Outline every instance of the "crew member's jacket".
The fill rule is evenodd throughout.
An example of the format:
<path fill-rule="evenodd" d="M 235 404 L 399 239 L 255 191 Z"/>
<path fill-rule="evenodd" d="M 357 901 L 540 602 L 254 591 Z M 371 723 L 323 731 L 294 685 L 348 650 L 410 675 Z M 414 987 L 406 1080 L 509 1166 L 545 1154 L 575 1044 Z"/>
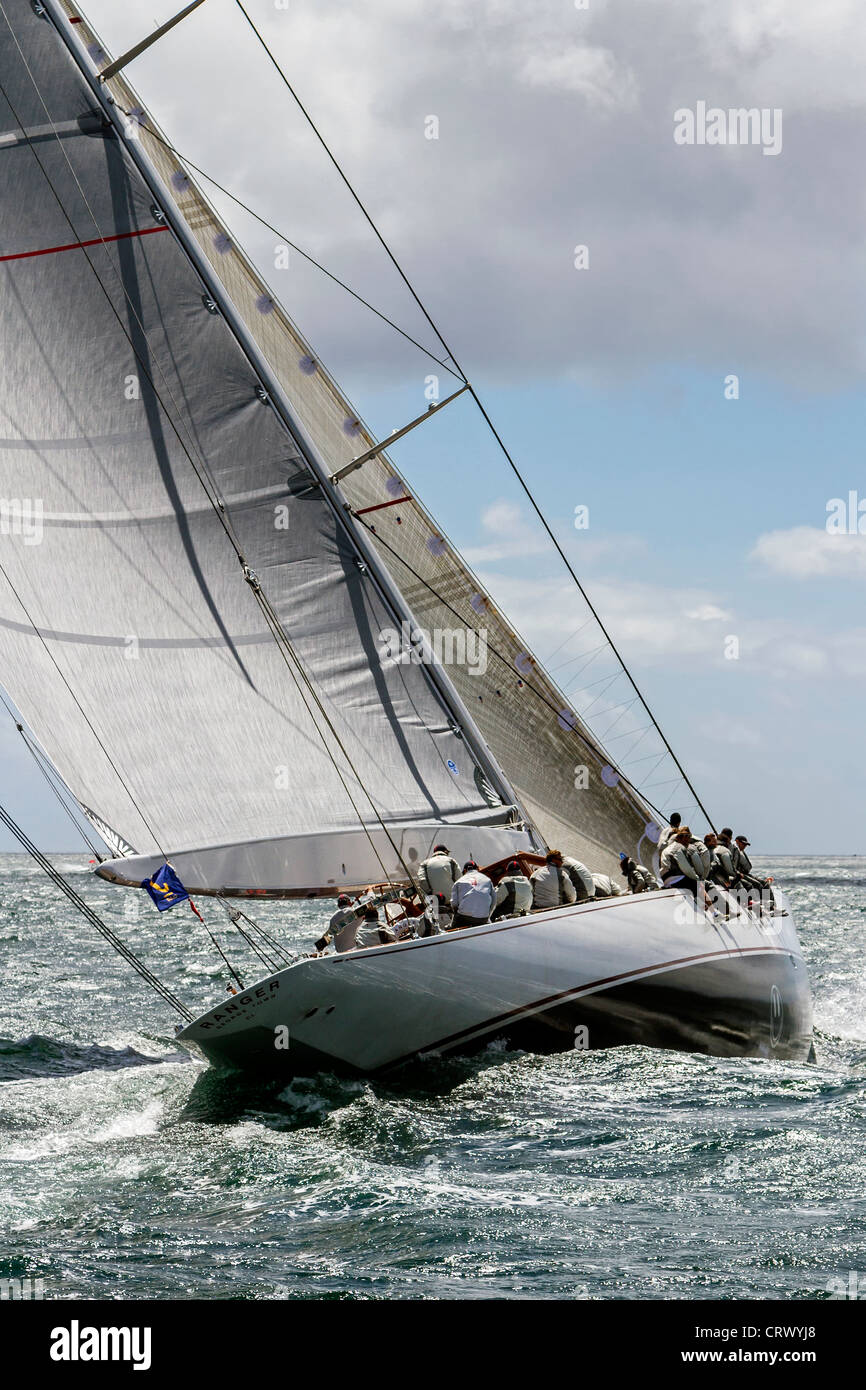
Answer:
<path fill-rule="evenodd" d="M 722 878 L 730 882 L 734 880 L 737 874 L 730 846 L 719 840 L 714 848 L 713 857 L 713 867 L 717 869 Z"/>
<path fill-rule="evenodd" d="M 582 902 L 595 896 L 595 888 L 592 874 L 584 864 L 570 856 L 563 856 L 563 868 L 573 883 L 576 893 L 576 902 Z"/>
<path fill-rule="evenodd" d="M 533 906 L 537 909 L 545 909 L 576 902 L 576 891 L 571 879 L 565 869 L 553 864 L 547 863 L 534 872 L 531 879 L 533 894 Z"/>
<path fill-rule="evenodd" d="M 342 953 L 363 947 L 382 944 L 396 939 L 387 922 L 376 923 L 363 921 L 363 914 L 366 903 L 355 903 L 348 907 L 337 911 L 331 918 L 327 933 L 317 945 L 325 945 L 332 939 L 336 952 Z"/>
<path fill-rule="evenodd" d="M 752 875 L 753 871 L 752 862 L 746 852 L 738 846 L 735 846 L 737 853 L 735 857 L 735 865 L 738 871 L 745 875 Z"/>
<path fill-rule="evenodd" d="M 459 878 L 452 887 L 450 897 L 452 907 L 462 915 L 474 918 L 481 922 L 488 921 L 495 899 L 495 890 L 492 881 L 478 870 L 470 870 Z"/>
<path fill-rule="evenodd" d="M 687 848 L 687 853 L 690 861 L 696 872 L 698 878 L 705 879 L 711 870 L 713 857 L 712 852 L 701 839 L 693 839 Z"/>
<path fill-rule="evenodd" d="M 364 948 L 392 943 L 396 940 L 395 934 L 386 922 L 367 922 L 360 920 L 357 926 L 354 943 L 354 949 Z"/>
<path fill-rule="evenodd" d="M 733 857 L 736 870 L 748 885 L 764 889 L 769 886 L 769 880 L 754 874 L 752 862 L 746 852 L 737 845 L 732 845 L 737 853 Z"/>
<path fill-rule="evenodd" d="M 353 949 L 355 945 L 356 935 L 362 909 L 356 904 L 349 907 L 340 909 L 333 915 L 330 921 L 327 932 L 323 938 L 325 944 L 332 939 L 336 952 L 343 952 Z"/>
<path fill-rule="evenodd" d="M 419 872 L 419 882 L 424 892 L 433 895 L 441 894 L 446 900 L 450 900 L 452 887 L 461 875 L 457 861 L 451 856 L 439 853 L 432 855 L 421 864 Z"/>
<path fill-rule="evenodd" d="M 609 876 L 602 873 L 594 873 L 592 876 L 594 887 L 594 897 L 598 899 L 622 895 L 622 890 Z"/>
<path fill-rule="evenodd" d="M 677 833 L 680 827 L 675 827 L 669 824 L 662 829 L 660 833 L 657 847 L 660 854 L 662 853 L 675 834 Z"/>
<path fill-rule="evenodd" d="M 636 893 L 655 890 L 659 887 L 658 881 L 653 873 L 643 865 L 634 863 L 629 867 L 627 879 L 630 891 Z"/>
<path fill-rule="evenodd" d="M 512 874 L 502 878 L 496 888 L 494 920 L 516 916 L 526 915 L 531 909 L 533 904 L 533 888 L 529 880 L 522 874 Z"/>
<path fill-rule="evenodd" d="M 681 876 L 697 881 L 700 876 L 696 871 L 685 846 L 676 840 L 672 840 L 665 848 L 662 854 L 660 864 L 660 871 L 663 880 L 673 876 Z"/>

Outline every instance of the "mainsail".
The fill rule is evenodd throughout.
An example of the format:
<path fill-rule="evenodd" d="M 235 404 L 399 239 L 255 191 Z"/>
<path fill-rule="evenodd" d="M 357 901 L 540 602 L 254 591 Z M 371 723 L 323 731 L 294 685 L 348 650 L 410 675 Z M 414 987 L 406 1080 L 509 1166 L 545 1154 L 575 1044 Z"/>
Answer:
<path fill-rule="evenodd" d="M 344 879 L 364 881 L 398 869 L 394 855 L 417 857 L 444 823 L 462 826 L 481 852 L 505 852 L 528 839 L 513 828 L 507 785 L 474 736 L 472 722 L 430 667 L 392 659 L 381 640 L 400 618 L 336 506 L 311 475 L 304 448 L 269 402 L 262 381 L 172 230 L 125 141 L 112 127 L 51 22 L 23 0 L 3 0 L 0 77 L 0 140 L 3 381 L 2 489 L 10 517 L 16 505 L 32 513 L 35 526 L 3 546 L 0 636 L 3 681 L 79 802 L 142 857 L 170 853 L 200 888 L 317 890 Z M 168 185 L 214 258 L 235 256 L 222 228 L 190 206 L 186 172 L 174 168 Z M 288 659 L 257 599 L 262 590 L 291 649 Z M 91 69 L 103 56 L 81 23 L 66 39 L 91 48 Z M 253 311 L 263 323 L 270 317 L 270 300 Z"/>
<path fill-rule="evenodd" d="M 484 634 L 489 659 L 485 672 L 466 663 L 449 666 L 450 678 L 544 840 L 609 871 L 618 865 L 618 851 L 651 853 L 644 833 L 657 817 L 620 773 L 588 727 L 446 537 L 387 453 L 383 451 L 343 480 L 342 487 L 419 624 L 426 632 L 447 631 L 457 625 Z M 377 442 L 289 316 L 225 228 L 193 177 L 121 74 L 108 83 L 117 104 L 135 123 L 142 146 L 176 196 L 193 236 L 279 379 L 307 432 L 313 436 L 331 472 L 336 472 Z M 87 43 L 98 54 L 98 40 L 88 32 Z"/>
<path fill-rule="evenodd" d="M 370 824 L 429 827 L 402 849 L 414 855 L 443 823 L 469 825 L 473 850 L 494 857 L 515 843 L 513 800 L 547 840 L 610 872 L 621 849 L 635 853 L 653 817 L 383 453 L 344 479 L 340 490 L 351 511 L 343 524 L 306 467 L 304 439 L 312 440 L 326 473 L 334 473 L 376 442 L 236 243 L 121 73 L 103 85 L 123 123 L 118 139 L 53 28 L 22 0 L 2 0 L 10 35 L 3 46 L 4 128 L 2 233 L 7 285 L 2 298 L 3 331 L 16 348 L 6 353 L 3 489 L 7 496 L 42 500 L 43 543 L 3 549 L 8 580 L 0 609 L 0 672 L 55 764 L 96 821 L 143 853 L 209 850 L 198 862 L 210 886 L 276 887 L 292 874 L 311 889 L 339 880 L 345 859 L 330 857 L 311 878 L 297 866 L 331 832 L 345 845 L 361 811 Z M 464 662 L 440 671 L 383 656 L 381 637 L 402 616 L 425 630 L 483 630 L 489 653 L 486 672 Z M 290 677 L 220 524 L 220 504 L 340 736 L 337 758 Z M 262 397 L 261 373 L 237 345 L 207 287 L 218 286 L 291 406 L 297 426 L 295 439 Z M 108 57 L 75 8 L 48 5 L 93 73 Z M 202 260 L 198 276 L 165 221 L 167 209 Z M 398 601 L 369 574 L 370 548 Z M 159 181 L 161 202 L 140 173 L 143 159 Z"/>

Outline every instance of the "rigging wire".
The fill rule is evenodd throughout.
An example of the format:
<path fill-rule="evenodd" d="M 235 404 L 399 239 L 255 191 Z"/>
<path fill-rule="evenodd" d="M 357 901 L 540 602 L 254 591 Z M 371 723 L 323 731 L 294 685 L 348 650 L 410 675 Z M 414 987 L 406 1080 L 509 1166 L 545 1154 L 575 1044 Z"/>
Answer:
<path fill-rule="evenodd" d="M 646 711 L 673 762 L 712 827 L 713 822 L 647 703 L 560 544 L 517 464 L 493 422 L 476 389 L 472 386 L 454 354 L 376 225 L 372 217 L 319 130 L 241 0 L 234 1 L 342 180 L 365 219 L 459 374 L 467 385 L 471 396 L 547 535 Z"/>
<path fill-rule="evenodd" d="M 0 820 L 56 885 L 100 934 L 164 1000 L 189 1023 L 193 1018 L 193 1014 L 115 932 L 110 928 L 78 893 L 18 824 L 4 806 L 0 803 Z"/>
<path fill-rule="evenodd" d="M 422 575 L 412 567 L 404 557 L 376 532 L 374 527 L 360 518 L 354 512 L 355 519 L 372 534 L 376 542 L 387 550 L 404 568 L 469 630 L 480 635 L 480 630 L 469 623 L 463 614 L 456 608 Z M 520 675 L 522 686 L 529 691 L 559 717 L 560 709 L 526 676 Z M 624 776 L 618 765 L 611 762 L 610 766 L 618 773 L 622 782 L 641 799 L 657 814 L 663 814 L 654 804 L 645 797 L 643 791 Z M 506 668 L 510 675 L 514 674 L 511 659 L 487 639 L 487 648 Z M 593 748 L 596 755 L 607 750 Z M 663 752 L 661 758 L 666 756 Z"/>
<path fill-rule="evenodd" d="M 201 177 L 262 226 L 280 238 L 280 240 L 393 330 L 457 380 L 465 381 L 461 374 L 400 326 L 348 284 L 288 237 L 262 215 L 210 175 L 147 122 L 144 126 L 148 135 Z M 118 109 L 131 121 L 138 120 L 135 110 L 127 110 L 118 103 Z"/>
<path fill-rule="evenodd" d="M 34 760 L 39 770 L 72 824 L 96 859 L 101 862 L 104 857 L 88 836 L 60 791 L 60 785 L 75 803 L 75 798 L 57 771 L 31 738 L 22 724 L 18 722 L 12 709 L 1 688 L 0 699 L 15 724 L 16 729 Z M 228 908 L 224 900 L 220 899 L 238 933 L 248 944 L 256 956 L 272 973 L 291 962 L 285 957 L 282 963 L 270 959 L 239 924 L 238 918 L 243 915 Z M 202 922 L 216 949 L 242 990 L 243 982 L 207 925 L 198 909 L 193 906 L 193 910 Z"/>
<path fill-rule="evenodd" d="M 222 959 L 230 974 L 235 980 L 242 992 L 244 988 L 243 981 L 220 944 L 217 938 L 208 925 L 192 898 L 188 896 L 188 902 L 193 913 L 201 923 L 211 942 L 217 952 Z"/>
<path fill-rule="evenodd" d="M 233 908 L 221 897 L 217 896 L 216 900 L 226 913 L 232 925 L 260 961 L 273 974 L 292 963 L 277 942 L 272 938 L 254 921 L 238 910 Z M 271 954 L 253 937 L 252 932 L 241 926 L 241 918 L 252 928 L 259 932 L 263 939 L 269 943 L 272 950 L 279 951 L 279 957 L 275 954 Z"/>
<path fill-rule="evenodd" d="M 445 350 L 446 355 L 453 363 L 463 382 L 467 380 L 437 326 L 370 215 L 330 148 L 327 144 L 251 17 L 240 0 L 236 0 L 237 5 L 302 114 L 394 267 L 430 327 Z"/>
<path fill-rule="evenodd" d="M 19 722 L 13 708 L 0 687 L 0 698 L 24 744 L 63 810 L 91 853 L 101 862 L 104 856 L 89 837 L 78 819 L 64 797 L 64 792 L 78 805 L 70 789 L 36 743 L 29 735 L 23 724 Z"/>
<path fill-rule="evenodd" d="M 141 808 L 128 784 L 110 754 L 77 696 L 40 630 L 34 621 L 4 566 L 0 562 L 0 572 L 11 590 L 53 665 L 57 671 L 65 688 L 75 704 L 96 741 L 119 780 L 140 818 L 162 853 L 164 853 L 160 844 L 159 839 Z M 0 85 L 0 93 L 5 94 Z"/>
<path fill-rule="evenodd" d="M 24 743 L 61 807 L 95 859 L 100 863 L 106 857 L 97 847 L 87 834 L 76 815 L 68 804 L 52 774 L 57 772 L 28 736 L 23 726 L 19 724 L 17 728 Z"/>
<path fill-rule="evenodd" d="M 298 957 L 295 953 L 286 952 L 282 944 L 257 921 L 249 916 L 237 905 L 230 905 L 222 898 L 217 899 L 227 908 L 232 919 L 243 919 L 250 928 L 258 932 L 265 941 L 289 963 Z"/>

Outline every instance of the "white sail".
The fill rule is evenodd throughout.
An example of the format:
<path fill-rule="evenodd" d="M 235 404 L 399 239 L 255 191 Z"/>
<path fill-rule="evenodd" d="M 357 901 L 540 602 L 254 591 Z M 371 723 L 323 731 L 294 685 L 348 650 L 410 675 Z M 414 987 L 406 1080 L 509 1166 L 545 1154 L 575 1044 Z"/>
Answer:
<path fill-rule="evenodd" d="M 298 443 L 264 396 L 261 379 L 214 304 L 123 143 L 106 122 L 54 27 L 24 0 L 7 4 L 0 55 L 0 252 L 0 324 L 4 365 L 0 402 L 0 495 L 32 513 L 35 528 L 8 526 L 0 552 L 0 670 L 5 684 L 77 799 L 141 855 L 187 856 L 199 887 L 316 891 L 354 872 L 361 881 L 395 870 L 396 847 L 411 827 L 423 827 L 411 849 L 426 849 L 442 824 L 504 826 L 486 847 L 504 852 L 527 838 L 504 827 L 512 812 L 469 746 L 460 705 L 445 698 L 430 669 L 388 656 L 381 634 L 393 629 L 396 614 L 338 512 L 313 480 Z M 265 621 L 254 587 L 259 582 L 290 643 L 289 657 Z M 220 258 L 222 230 L 186 208 L 187 219 Z M 297 849 L 331 836 L 334 845 L 308 869 Z M 181 207 L 189 193 L 185 173 L 175 170 L 172 182 Z M 81 23 L 73 38 L 89 42 Z"/>
<path fill-rule="evenodd" d="M 613 765 L 603 748 L 438 527 L 387 454 L 382 453 L 345 478 L 341 488 L 361 516 L 357 523 L 372 540 L 421 628 L 429 632 L 462 626 L 468 633 L 484 632 L 488 663 L 484 672 L 468 663 L 450 665 L 449 677 L 507 776 L 521 803 L 545 840 L 610 872 L 618 864 L 618 852 L 652 853 L 644 832 L 655 816 Z M 318 357 L 221 222 L 188 169 L 174 153 L 123 73 L 107 83 L 119 109 L 131 115 L 139 142 L 167 185 L 196 243 L 285 390 L 303 427 L 314 439 L 329 469 L 333 473 L 377 443 Z M 95 36 L 82 21 L 76 31 L 102 64 L 106 59 Z M 78 16 L 78 9 L 66 4 L 67 14 Z"/>

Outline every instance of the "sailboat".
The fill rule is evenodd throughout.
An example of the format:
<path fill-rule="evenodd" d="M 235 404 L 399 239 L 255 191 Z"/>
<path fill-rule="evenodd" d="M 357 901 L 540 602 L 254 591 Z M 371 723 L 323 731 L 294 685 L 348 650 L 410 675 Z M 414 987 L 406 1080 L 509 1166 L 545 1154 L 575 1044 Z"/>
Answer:
<path fill-rule="evenodd" d="M 412 899 L 420 865 L 439 841 L 460 861 L 538 863 L 553 846 L 610 875 L 622 855 L 652 857 L 664 818 L 628 779 L 467 565 L 337 385 L 220 217 L 76 5 L 66 0 L 3 0 L 0 4 L 0 320 L 3 337 L 0 491 L 31 511 L 4 539 L 0 580 L 0 673 L 40 760 L 107 847 L 95 873 L 136 892 L 168 862 L 188 893 L 225 904 L 358 893 L 372 885 Z M 770 907 L 732 901 L 720 912 L 669 886 L 346 952 L 283 960 L 182 1026 L 178 1040 L 217 1065 L 290 1075 L 328 1070 L 375 1074 L 410 1059 L 482 1047 L 498 1038 L 539 1051 L 635 1043 L 725 1055 L 807 1058 L 812 1034 L 810 983 L 788 901 L 776 886 Z M 430 633 L 485 634 L 487 671 L 441 659 Z"/>

